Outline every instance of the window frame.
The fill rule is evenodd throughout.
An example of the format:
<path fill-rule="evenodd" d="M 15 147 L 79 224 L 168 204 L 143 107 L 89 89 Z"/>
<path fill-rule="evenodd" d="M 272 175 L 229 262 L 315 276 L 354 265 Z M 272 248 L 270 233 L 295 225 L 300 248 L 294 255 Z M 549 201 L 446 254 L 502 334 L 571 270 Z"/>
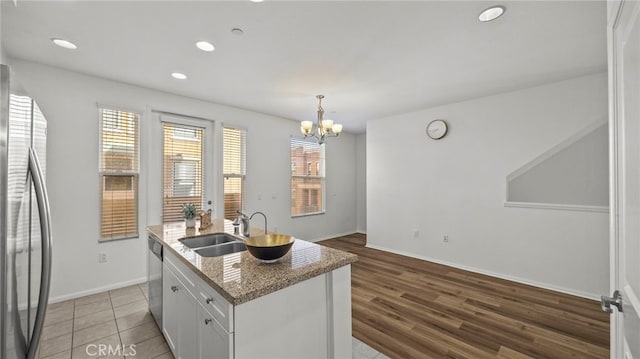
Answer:
<path fill-rule="evenodd" d="M 98 104 L 98 122 L 99 132 L 98 151 L 99 209 L 99 219 L 98 242 L 99 243 L 130 239 L 139 238 L 140 234 L 140 222 L 139 203 L 140 199 L 141 145 L 141 124 L 143 115 L 139 112 L 125 109 L 114 106 L 105 106 Z M 130 177 L 135 183 L 132 187 L 135 205 L 134 210 L 135 215 L 134 224 L 135 233 L 129 233 L 119 236 L 103 237 L 102 233 L 103 225 L 105 180 L 109 177 Z M 121 170 L 105 169 L 104 160 L 104 132 L 110 132 L 123 133 L 127 130 L 134 130 L 135 136 L 135 146 L 138 147 L 134 150 L 136 157 L 134 160 L 137 165 L 136 170 Z M 118 118 L 116 127 L 105 127 L 103 115 L 103 111 L 111 111 L 119 113 L 127 113 L 132 115 L 135 119 L 135 124 L 129 126 L 125 129 L 122 123 L 122 119 Z"/>
<path fill-rule="evenodd" d="M 322 215 L 326 214 L 326 149 L 324 145 L 320 145 L 316 142 L 312 140 L 299 138 L 291 136 L 289 141 L 290 161 L 292 165 L 295 161 L 292 150 L 293 149 L 292 142 L 305 142 L 314 145 L 316 145 L 321 152 L 320 158 L 316 162 L 322 170 L 313 175 L 308 169 L 312 166 L 315 161 L 305 162 L 303 167 L 306 174 L 295 174 L 293 169 L 300 167 L 296 165 L 291 166 L 290 175 L 290 214 L 292 219 L 311 216 Z M 320 198 L 322 206 L 318 211 L 299 214 L 293 214 L 293 207 L 294 201 L 299 199 L 297 194 L 293 190 L 293 185 L 294 179 L 320 179 L 321 188 L 313 190 L 321 191 Z M 305 189 L 308 191 L 306 200 L 310 200 L 310 194 L 312 189 Z M 299 197 L 305 199 L 303 194 Z"/>

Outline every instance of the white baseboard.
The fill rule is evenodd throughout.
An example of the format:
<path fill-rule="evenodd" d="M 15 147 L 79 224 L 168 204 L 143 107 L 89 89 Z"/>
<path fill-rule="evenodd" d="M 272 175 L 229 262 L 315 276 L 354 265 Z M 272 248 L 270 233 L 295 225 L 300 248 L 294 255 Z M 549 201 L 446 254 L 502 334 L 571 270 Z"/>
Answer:
<path fill-rule="evenodd" d="M 116 283 L 104 286 L 81 291 L 73 293 L 49 298 L 49 303 L 55 303 L 78 298 L 107 291 L 129 286 L 144 283 L 149 279 L 145 276 L 145 277 L 135 279 L 123 282 Z"/>
<path fill-rule="evenodd" d="M 379 250 L 393 253 L 426 261 L 440 264 L 468 271 L 519 283 L 533 286 L 558 292 L 588 299 L 599 301 L 600 299 L 600 294 L 589 293 L 545 283 L 509 275 L 502 274 L 473 267 L 450 262 L 442 260 L 414 254 L 407 252 L 370 244 L 367 243 L 366 247 Z"/>
<path fill-rule="evenodd" d="M 339 237 L 350 235 L 355 233 L 357 232 L 352 231 L 348 231 L 348 232 L 332 234 L 327 236 L 320 237 L 312 239 L 303 239 L 310 242 L 316 242 L 324 240 L 333 239 Z"/>
<path fill-rule="evenodd" d="M 358 230 L 354 233 L 357 233 L 366 235 L 367 231 L 366 233 L 366 230 L 362 231 L 364 230 Z"/>

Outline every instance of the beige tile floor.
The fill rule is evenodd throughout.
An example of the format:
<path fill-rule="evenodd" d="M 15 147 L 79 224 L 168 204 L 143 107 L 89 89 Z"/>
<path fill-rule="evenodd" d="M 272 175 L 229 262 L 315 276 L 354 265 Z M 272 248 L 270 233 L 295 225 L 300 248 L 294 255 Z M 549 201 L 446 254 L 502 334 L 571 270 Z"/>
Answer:
<path fill-rule="evenodd" d="M 153 358 L 162 359 L 174 359 L 160 331 L 148 310 L 148 284 L 144 283 L 49 305 L 47 311 L 39 353 L 40 359 L 101 358 L 123 358 L 127 357 L 139 359 Z M 353 338 L 352 359 L 387 359 L 387 357 L 357 339 Z M 113 352 L 107 351 L 110 346 Z M 102 354 L 99 348 L 104 348 Z"/>
<path fill-rule="evenodd" d="M 116 358 L 133 357 L 139 359 L 146 358 L 173 359 L 168 346 L 148 310 L 147 283 L 95 294 L 77 299 L 48 305 L 38 358 L 56 359 L 85 358 Z"/>

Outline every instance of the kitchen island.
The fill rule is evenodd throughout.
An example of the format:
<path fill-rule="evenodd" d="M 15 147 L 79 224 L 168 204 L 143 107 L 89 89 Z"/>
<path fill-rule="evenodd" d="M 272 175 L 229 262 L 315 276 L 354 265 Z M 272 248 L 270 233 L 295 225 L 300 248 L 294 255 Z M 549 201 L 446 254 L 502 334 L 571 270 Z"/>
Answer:
<path fill-rule="evenodd" d="M 176 358 L 351 358 L 351 307 L 350 264 L 357 259 L 355 255 L 296 239 L 290 252 L 274 263 L 263 263 L 245 251 L 214 257 L 202 257 L 182 243 L 183 239 L 217 233 L 226 233 L 241 241 L 244 237 L 233 234 L 233 227 L 230 221 L 217 219 L 206 230 L 186 229 L 183 222 L 147 227 L 148 233 L 164 246 L 163 276 L 163 333 Z M 251 228 L 252 235 L 264 234 L 261 229 Z"/>

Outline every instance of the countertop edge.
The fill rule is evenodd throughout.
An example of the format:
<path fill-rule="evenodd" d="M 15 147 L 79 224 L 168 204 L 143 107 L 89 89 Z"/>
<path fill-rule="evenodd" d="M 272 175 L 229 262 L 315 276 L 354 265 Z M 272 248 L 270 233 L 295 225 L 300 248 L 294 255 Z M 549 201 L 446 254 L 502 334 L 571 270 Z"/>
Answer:
<path fill-rule="evenodd" d="M 357 255 L 346 252 L 344 258 L 322 267 L 317 268 L 290 279 L 284 280 L 274 284 L 262 287 L 235 297 L 216 283 L 168 243 L 158 237 L 150 228 L 148 225 L 145 229 L 149 236 L 162 243 L 165 250 L 170 249 L 171 253 L 176 257 L 201 279 L 222 296 L 231 304 L 235 306 L 242 304 L 296 284 L 332 271 L 351 264 L 358 260 Z"/>
<path fill-rule="evenodd" d="M 349 257 L 322 268 L 310 272 L 305 275 L 300 276 L 291 280 L 280 282 L 280 283 L 265 287 L 260 290 L 249 292 L 235 299 L 235 302 L 232 302 L 233 305 L 239 305 L 288 287 L 312 278 L 328 273 L 337 269 L 351 264 L 357 260 L 357 256 L 355 255 Z"/>

